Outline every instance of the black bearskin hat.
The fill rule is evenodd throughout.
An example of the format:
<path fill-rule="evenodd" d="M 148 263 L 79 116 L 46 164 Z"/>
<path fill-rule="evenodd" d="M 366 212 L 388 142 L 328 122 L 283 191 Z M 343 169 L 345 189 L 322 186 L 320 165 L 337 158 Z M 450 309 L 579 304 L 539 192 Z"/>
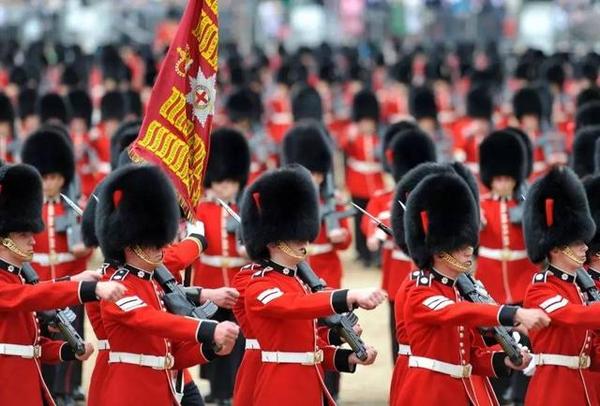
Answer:
<path fill-rule="evenodd" d="M 406 120 L 402 120 L 392 124 L 388 127 L 386 129 L 383 135 L 382 144 L 382 152 L 383 150 L 382 159 L 383 167 L 387 172 L 391 172 L 392 168 L 391 168 L 386 156 L 391 144 L 394 139 L 402 132 L 406 130 L 414 130 L 419 129 L 418 125 L 414 121 Z"/>
<path fill-rule="evenodd" d="M 513 97 L 512 103 L 513 107 L 513 113 L 518 120 L 521 120 L 524 115 L 533 115 L 541 119 L 543 111 L 541 96 L 535 88 L 521 88 Z"/>
<path fill-rule="evenodd" d="M 139 120 L 135 120 L 131 121 L 127 121 L 123 123 L 118 127 L 110 141 L 111 155 L 111 169 L 113 170 L 120 166 L 118 163 L 121 152 L 125 150 L 137 137 L 141 128 L 142 122 Z"/>
<path fill-rule="evenodd" d="M 591 214 L 597 230 L 591 240 L 587 244 L 589 248 L 588 255 L 594 255 L 600 251 L 600 175 L 596 174 L 587 178 L 583 181 Z"/>
<path fill-rule="evenodd" d="M 214 131 L 211 135 L 209 159 L 204 182 L 205 187 L 210 187 L 211 183 L 227 180 L 234 180 L 240 182 L 240 188 L 244 187 L 248 178 L 250 167 L 250 152 L 248 142 L 242 133 L 232 128 L 221 128 Z"/>
<path fill-rule="evenodd" d="M 292 165 L 265 173 L 249 186 L 243 196 L 241 204 L 242 230 L 242 236 L 249 257 L 254 260 L 265 259 L 269 257 L 267 244 L 282 241 L 313 241 L 317 236 L 320 228 L 319 207 L 316 188 L 307 169 L 297 165 Z"/>
<path fill-rule="evenodd" d="M 317 172 L 325 174 L 331 170 L 333 159 L 333 154 L 329 139 L 321 123 L 311 120 L 307 120 L 297 123 L 293 128 L 288 131 L 283 140 L 282 153 L 282 160 L 284 164 L 298 164 L 303 166 L 312 172 Z"/>
<path fill-rule="evenodd" d="M 451 252 L 466 245 L 477 247 L 479 236 L 479 220 L 478 204 L 475 200 L 468 186 L 463 179 L 455 174 L 448 174 L 431 175 L 422 180 L 408 196 L 404 221 L 407 248 L 410 256 L 418 267 L 422 268 L 431 266 L 434 254 L 442 252 Z M 440 199 L 440 196 L 451 196 L 452 198 Z"/>
<path fill-rule="evenodd" d="M 44 228 L 42 216 L 43 197 L 41 177 L 34 167 L 24 164 L 17 164 L 15 165 L 5 165 L 0 168 L 0 236 L 6 236 L 12 232 L 31 232 L 36 233 L 41 232 Z"/>
<path fill-rule="evenodd" d="M 99 246 L 98 239 L 96 233 L 95 222 L 97 202 L 98 197 L 101 193 L 101 187 L 104 183 L 99 183 L 96 187 L 93 193 L 89 198 L 81 218 L 81 233 L 83 242 L 86 247 L 95 248 Z"/>
<path fill-rule="evenodd" d="M 141 118 L 143 113 L 143 109 L 141 97 L 140 93 L 134 90 L 128 90 L 124 92 L 125 106 L 127 107 L 125 108 L 126 114 L 131 115 L 137 118 Z"/>
<path fill-rule="evenodd" d="M 595 170 L 595 150 L 596 142 L 600 137 L 600 125 L 596 125 L 592 126 L 587 126 L 578 130 L 576 133 L 573 145 L 572 166 L 573 170 L 582 180 L 585 176 L 593 174 Z"/>
<path fill-rule="evenodd" d="M 542 262 L 553 248 L 565 246 L 577 241 L 582 241 L 586 243 L 591 240 L 595 232 L 595 225 L 591 215 L 583 185 L 571 169 L 564 167 L 554 168 L 547 174 L 533 183 L 529 190 L 524 204 L 523 229 L 528 256 L 535 263 Z"/>
<path fill-rule="evenodd" d="M 13 106 L 9 98 L 4 93 L 0 93 L 0 122 L 9 122 L 13 127 L 15 118 L 15 114 Z"/>
<path fill-rule="evenodd" d="M 254 92 L 245 88 L 236 91 L 228 97 L 225 105 L 225 109 L 228 117 L 231 122 L 236 123 L 246 120 L 251 122 L 255 122 L 260 119 L 260 113 L 261 115 L 259 100 Z"/>
<path fill-rule="evenodd" d="M 446 173 L 452 173 L 451 168 L 447 165 L 436 163 L 423 163 L 412 169 L 404 175 L 396 187 L 392 204 L 391 223 L 396 244 L 404 251 L 407 252 L 405 239 L 404 224 L 405 208 L 399 202 L 405 205 L 410 193 L 424 178 L 430 175 Z"/>
<path fill-rule="evenodd" d="M 576 97 L 575 106 L 576 104 L 576 110 L 578 110 L 584 105 L 589 102 L 594 101 L 600 101 L 600 88 L 594 86 L 585 89 L 578 93 Z"/>
<path fill-rule="evenodd" d="M 70 141 L 65 134 L 61 133 L 58 128 L 46 124 L 36 131 L 25 140 L 21 154 L 22 162 L 31 165 L 37 169 L 42 176 L 53 173 L 59 173 L 64 177 L 65 183 L 65 187 L 71 183 L 75 173 L 75 160 L 73 150 Z"/>
<path fill-rule="evenodd" d="M 68 124 L 69 116 L 69 112 L 68 107 L 63 98 L 63 97 L 55 93 L 47 93 L 38 100 L 38 105 L 37 109 L 42 123 L 45 123 L 50 120 L 58 120 L 64 125 Z"/>
<path fill-rule="evenodd" d="M 516 190 L 524 180 L 527 168 L 527 157 L 526 148 L 519 136 L 510 131 L 504 130 L 499 130 L 491 133 L 483 140 L 479 147 L 479 153 L 480 175 L 482 183 L 490 190 L 493 178 L 499 176 L 508 176 L 512 178 L 516 181 Z"/>
<path fill-rule="evenodd" d="M 323 121 L 323 113 L 322 100 L 320 94 L 313 86 L 303 85 L 293 93 L 291 103 L 292 115 L 295 122 L 305 119 L 311 119 L 319 121 Z"/>
<path fill-rule="evenodd" d="M 526 160 L 526 164 L 525 179 L 529 178 L 533 171 L 533 145 L 531 140 L 527 134 L 524 131 L 517 127 L 507 127 L 503 130 L 509 131 L 517 135 L 522 142 L 525 147 L 527 162 Z"/>
<path fill-rule="evenodd" d="M 491 95 L 487 87 L 479 86 L 471 89 L 466 96 L 466 113 L 468 117 L 491 120 L 493 112 L 493 103 Z"/>
<path fill-rule="evenodd" d="M 117 91 L 110 91 L 103 95 L 100 103 L 101 121 L 115 120 L 120 122 L 124 119 L 127 112 L 126 100 L 124 96 L 121 92 Z"/>
<path fill-rule="evenodd" d="M 93 107 L 91 99 L 87 92 L 83 90 L 75 90 L 70 92 L 67 96 L 71 109 L 72 114 L 71 118 L 78 118 L 83 119 L 86 123 L 88 129 L 91 128 L 92 120 Z"/>
<path fill-rule="evenodd" d="M 419 120 L 424 118 L 428 118 L 437 120 L 438 108 L 433 91 L 428 86 L 423 86 L 419 87 L 411 88 L 409 108 L 411 115 L 415 117 L 415 119 Z"/>
<path fill-rule="evenodd" d="M 585 104 L 578 109 L 576 113 L 575 121 L 575 125 L 576 131 L 580 129 L 587 126 L 600 125 L 600 101 L 592 101 Z"/>
<path fill-rule="evenodd" d="M 354 95 L 352 107 L 352 117 L 353 121 L 357 122 L 364 119 L 369 119 L 378 123 L 380 119 L 380 109 L 379 102 L 374 92 L 368 89 L 363 89 Z"/>
<path fill-rule="evenodd" d="M 155 247 L 162 247 L 173 241 L 176 236 L 180 216 L 178 203 L 174 189 L 169 180 L 158 167 L 147 165 L 128 165 L 118 169 L 110 174 L 103 183 L 96 209 L 95 229 L 99 244 L 105 258 L 109 258 L 117 261 L 124 261 L 124 251 L 126 247 L 140 246 Z"/>
<path fill-rule="evenodd" d="M 395 137 L 386 152 L 386 159 L 390 162 L 393 176 L 396 182 L 397 182 L 411 169 L 424 162 L 436 162 L 436 151 L 434 143 L 428 135 L 419 129 L 410 129 L 402 132 Z"/>
<path fill-rule="evenodd" d="M 37 114 L 38 92 L 34 89 L 27 88 L 20 91 L 17 103 L 19 118 L 24 119 L 30 116 L 33 116 Z"/>

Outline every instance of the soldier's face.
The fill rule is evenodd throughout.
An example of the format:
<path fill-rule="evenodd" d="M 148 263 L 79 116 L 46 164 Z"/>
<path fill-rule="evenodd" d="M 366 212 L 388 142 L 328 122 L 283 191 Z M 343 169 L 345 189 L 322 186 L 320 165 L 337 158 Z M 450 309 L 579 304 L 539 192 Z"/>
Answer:
<path fill-rule="evenodd" d="M 492 191 L 496 194 L 502 197 L 509 197 L 513 195 L 514 189 L 516 185 L 516 181 L 512 177 L 506 176 L 498 176 L 493 178 L 491 183 Z"/>
<path fill-rule="evenodd" d="M 467 264 L 471 265 L 473 260 L 474 248 L 471 246 L 465 246 L 449 253 L 457 260 L 463 264 L 467 265 Z"/>
<path fill-rule="evenodd" d="M 318 172 L 311 172 L 311 176 L 315 185 L 319 186 L 323 183 L 324 179 L 324 175 L 322 173 Z"/>
<path fill-rule="evenodd" d="M 570 245 L 569 246 L 570 249 L 575 256 L 582 261 L 585 261 L 586 257 L 586 254 L 588 250 L 588 246 L 583 242 L 581 240 Z"/>
<path fill-rule="evenodd" d="M 64 185 L 65 181 L 64 177 L 57 173 L 52 173 L 43 176 L 43 192 L 46 197 L 54 197 L 58 196 Z"/>
<path fill-rule="evenodd" d="M 238 181 L 228 180 L 218 182 L 211 182 L 211 190 L 215 195 L 217 197 L 222 200 L 227 201 L 234 199 L 238 192 L 240 187 Z"/>
<path fill-rule="evenodd" d="M 9 238 L 11 238 L 19 250 L 20 250 L 24 253 L 29 255 L 33 255 L 35 242 L 34 234 L 30 232 L 15 232 L 9 234 Z"/>
<path fill-rule="evenodd" d="M 0 137 L 3 138 L 5 137 L 8 138 L 12 137 L 12 128 L 10 123 L 4 122 L 0 122 Z"/>

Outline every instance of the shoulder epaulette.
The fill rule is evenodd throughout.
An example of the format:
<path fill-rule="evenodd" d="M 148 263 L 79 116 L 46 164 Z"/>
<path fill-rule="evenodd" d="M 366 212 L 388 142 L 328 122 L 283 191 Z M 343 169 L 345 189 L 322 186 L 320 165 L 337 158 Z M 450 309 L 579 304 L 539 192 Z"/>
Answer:
<path fill-rule="evenodd" d="M 129 273 L 129 270 L 128 270 L 124 268 L 120 268 L 111 276 L 110 280 L 119 281 L 124 280 Z"/>
<path fill-rule="evenodd" d="M 532 283 L 545 283 L 547 280 L 548 275 L 550 272 L 546 270 L 544 270 L 536 273 L 533 278 Z"/>
<path fill-rule="evenodd" d="M 265 267 L 256 271 L 252 276 L 252 278 L 262 277 L 263 276 L 268 272 L 273 270 L 273 268 L 268 266 L 266 267 Z"/>
<path fill-rule="evenodd" d="M 417 277 L 416 278 L 416 285 L 419 286 L 431 286 L 432 279 L 433 279 L 432 275 L 429 273 L 420 272 L 419 276 Z"/>

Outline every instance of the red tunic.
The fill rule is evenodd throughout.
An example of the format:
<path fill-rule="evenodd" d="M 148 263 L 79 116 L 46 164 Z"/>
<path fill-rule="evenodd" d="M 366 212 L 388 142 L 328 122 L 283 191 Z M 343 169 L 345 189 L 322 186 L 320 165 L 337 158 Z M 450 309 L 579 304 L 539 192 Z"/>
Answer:
<path fill-rule="evenodd" d="M 479 174 L 479 145 L 488 134 L 476 132 L 473 123 L 473 119 L 469 117 L 463 117 L 454 122 L 452 129 L 452 133 L 454 138 L 455 152 L 460 160 L 475 174 Z"/>
<path fill-rule="evenodd" d="M 231 220 L 230 216 L 223 207 L 214 201 L 204 200 L 198 206 L 196 211 L 197 219 L 204 224 L 208 247 L 201 255 L 195 266 L 194 285 L 214 289 L 226 286 L 231 286 L 231 281 L 242 266 L 246 265 L 249 261 L 238 253 L 238 245 L 236 233 L 227 232 L 227 223 Z M 237 211 L 237 205 L 233 204 L 229 207 Z"/>
<path fill-rule="evenodd" d="M 316 318 L 347 311 L 346 290 L 334 290 L 315 293 L 309 293 L 308 289 L 295 275 L 294 271 L 287 269 L 277 271 L 268 267 L 254 273 L 246 288 L 245 301 L 246 316 L 263 351 L 299 352 L 310 353 L 320 349 L 319 340 L 316 334 Z M 283 404 L 291 406 L 322 405 L 325 399 L 331 405 L 335 404 L 328 392 L 323 381 L 323 368 L 328 369 L 326 364 L 331 364 L 337 350 L 333 349 L 324 355 L 324 364 L 304 365 L 293 363 L 262 363 L 257 374 L 253 398 L 256 405 L 267 406 L 278 406 Z"/>
<path fill-rule="evenodd" d="M 410 277 L 406 277 L 400 286 L 394 298 L 394 307 L 396 326 L 396 340 L 400 346 L 408 346 L 409 341 L 404 324 L 404 314 L 403 310 L 409 290 L 416 284 L 415 280 L 420 275 L 420 271 L 417 270 L 410 273 Z M 389 405 L 398 405 L 397 398 L 406 377 L 408 370 L 408 356 L 405 352 L 401 350 L 395 362 L 390 388 Z"/>
<path fill-rule="evenodd" d="M 337 243 L 331 243 L 327 235 L 327 229 L 324 220 L 321 224 L 320 232 L 317 237 L 311 244 L 308 251 L 309 255 L 308 261 L 312 268 L 316 271 L 318 276 L 323 279 L 328 287 L 338 289 L 341 287 L 342 272 L 342 264 L 337 252 L 347 249 L 353 241 L 348 218 L 340 220 L 340 226 L 347 231 L 347 236 L 344 241 Z M 345 210 L 344 206 L 338 205 L 336 208 L 339 213 Z"/>
<path fill-rule="evenodd" d="M 197 332 L 212 338 L 212 321 L 202 321 L 167 313 L 161 299 L 163 291 L 148 273 L 128 266 L 113 273 L 111 280 L 119 281 L 126 286 L 128 295 L 115 303 L 101 302 L 101 314 L 104 328 L 110 344 L 111 352 L 121 352 L 164 357 L 171 353 L 174 359 L 173 370 L 183 369 L 194 365 L 208 362 L 215 355 L 207 345 L 197 343 Z M 172 375 L 171 370 L 160 370 L 149 367 L 123 363 L 109 363 L 109 369 L 103 387 L 104 393 L 102 401 L 107 405 L 117 405 L 146 404 L 166 405 L 177 404 L 171 383 Z"/>
<path fill-rule="evenodd" d="M 108 358 L 109 350 L 98 348 L 98 352 L 90 380 L 87 398 L 88 399 L 87 406 L 101 406 L 103 391 L 102 386 L 109 369 Z M 90 302 L 85 305 L 85 311 L 98 342 L 103 341 L 107 342 L 107 337 L 102 320 L 99 302 Z M 116 271 L 116 267 L 106 263 L 102 266 L 102 275 L 108 278 Z"/>
<path fill-rule="evenodd" d="M 521 224 L 510 223 L 510 210 L 518 206 L 518 202 L 514 199 L 506 200 L 492 194 L 487 194 L 481 197 L 481 209 L 486 222 L 480 233 L 480 244 L 477 265 L 477 277 L 484 285 L 492 297 L 499 303 L 523 303 L 525 292 L 533 276 L 540 269 L 528 260 Z"/>
<path fill-rule="evenodd" d="M 87 256 L 79 258 L 75 258 L 69 250 L 66 231 L 57 231 L 57 221 L 61 221 L 60 218 L 68 214 L 63 204 L 58 200 L 51 200 L 44 203 L 42 211 L 42 216 L 45 225 L 45 229 L 35 235 L 34 255 L 31 264 L 42 281 L 71 276 L 81 272 L 85 269 L 87 262 Z"/>
<path fill-rule="evenodd" d="M 524 307 L 541 308 L 551 317 L 552 323 L 547 328 L 531 333 L 532 351 L 536 354 L 556 354 L 568 356 L 585 356 L 593 352 L 592 345 L 593 330 L 600 328 L 600 305 L 585 306 L 580 290 L 574 282 L 575 278 L 551 266 L 547 270 L 537 273 L 526 292 Z M 589 369 L 573 369 L 566 367 L 550 365 L 538 365 L 529 385 L 525 403 L 532 406 L 582 405 L 598 405 L 598 394 Z M 591 366 L 597 370 L 597 357 L 592 355 Z"/>
<path fill-rule="evenodd" d="M 37 345 L 41 347 L 41 358 L 23 358 L 19 356 L 0 355 L 0 374 L 2 381 L 0 388 L 0 405 L 13 405 L 36 406 L 42 405 L 44 399 L 50 406 L 54 403 L 41 375 L 40 363 L 57 363 L 61 361 L 61 350 L 67 344 L 63 341 L 54 341 L 40 335 L 40 327 L 35 311 L 48 310 L 81 303 L 81 283 L 75 282 L 42 283 L 35 285 L 26 285 L 23 279 L 19 275 L 8 270 L 9 266 L 3 265 L 0 270 L 0 343 L 22 345 Z"/>
<path fill-rule="evenodd" d="M 472 365 L 473 374 L 483 376 L 494 376 L 500 369 L 505 370 L 504 361 L 504 353 L 496 353 L 478 344 L 482 341 L 472 327 L 498 325 L 502 306 L 475 304 L 463 301 L 453 285 L 453 281 L 432 271 L 424 271 L 415 284 L 407 293 L 403 312 L 404 324 L 413 356 L 424 357 L 456 365 Z M 410 366 L 396 400 L 397 405 L 411 404 L 462 406 L 469 404 L 478 405 L 497 405 L 497 401 L 486 380 L 472 375 L 461 379 L 427 369 Z"/>
<path fill-rule="evenodd" d="M 398 289 L 414 266 L 411 259 L 399 248 L 395 244 L 392 238 L 379 229 L 373 221 L 365 215 L 361 220 L 361 228 L 367 239 L 375 236 L 384 242 L 382 248 L 382 288 L 387 291 L 389 300 L 393 302 Z M 376 217 L 386 225 L 390 227 L 391 206 L 394 195 L 394 190 L 380 190 L 374 194 L 367 205 L 366 210 L 371 214 Z"/>
<path fill-rule="evenodd" d="M 261 364 L 261 353 L 260 349 L 252 348 L 246 348 L 242 361 L 237 371 L 234 388 L 233 401 L 234 405 L 252 405 L 253 401 L 253 396 L 257 374 Z M 232 285 L 240 294 L 232 310 L 243 334 L 246 340 L 255 340 L 255 336 L 246 316 L 245 303 L 246 286 L 250 280 L 251 276 L 261 268 L 255 264 L 244 266 L 233 278 Z"/>
<path fill-rule="evenodd" d="M 347 187 L 352 197 L 368 199 L 377 191 L 384 188 L 384 183 L 382 167 L 379 157 L 378 159 L 379 138 L 377 134 L 359 134 L 356 125 L 350 125 L 340 141 L 340 146 L 346 156 L 346 166 L 345 170 L 346 182 Z"/>
<path fill-rule="evenodd" d="M 268 135 L 272 138 L 275 143 L 280 144 L 287 131 L 293 126 L 293 119 L 288 94 L 282 91 L 280 91 L 266 103 L 266 128 Z"/>

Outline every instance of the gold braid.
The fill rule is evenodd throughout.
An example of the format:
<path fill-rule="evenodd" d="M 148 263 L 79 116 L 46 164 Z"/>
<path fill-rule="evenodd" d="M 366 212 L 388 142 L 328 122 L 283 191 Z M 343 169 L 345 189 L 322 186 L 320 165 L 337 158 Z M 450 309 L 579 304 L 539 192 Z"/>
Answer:
<path fill-rule="evenodd" d="M 441 252 L 440 255 L 441 260 L 442 260 L 452 267 L 459 270 L 463 272 L 466 272 L 470 270 L 472 263 L 471 261 L 467 261 L 466 263 L 462 263 L 458 261 L 455 257 L 446 252 Z"/>
<path fill-rule="evenodd" d="M 2 239 L 2 245 L 8 249 L 15 254 L 24 259 L 25 263 L 31 261 L 33 257 L 33 253 L 29 254 L 22 251 L 15 243 L 11 238 L 7 237 L 6 237 Z"/>
<path fill-rule="evenodd" d="M 565 256 L 578 265 L 581 266 L 585 263 L 585 257 L 583 260 L 577 257 L 570 247 L 569 246 L 565 246 L 565 247 L 561 249 L 561 251 Z"/>
<path fill-rule="evenodd" d="M 283 252 L 292 258 L 301 260 L 305 259 L 307 254 L 305 249 L 303 254 L 299 254 L 294 251 L 287 243 L 283 242 L 278 242 L 276 246 Z"/>
<path fill-rule="evenodd" d="M 144 252 L 139 246 L 134 246 L 133 248 L 132 246 L 132 251 L 141 259 L 145 262 L 155 267 L 159 266 L 162 262 L 162 255 L 160 260 L 158 261 L 152 261 Z"/>

